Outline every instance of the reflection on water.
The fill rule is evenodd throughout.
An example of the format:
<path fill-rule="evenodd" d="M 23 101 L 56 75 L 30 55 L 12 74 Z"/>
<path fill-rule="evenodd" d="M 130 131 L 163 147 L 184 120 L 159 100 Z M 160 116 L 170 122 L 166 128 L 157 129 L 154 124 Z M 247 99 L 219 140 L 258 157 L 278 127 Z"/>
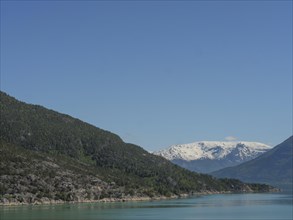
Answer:
<path fill-rule="evenodd" d="M 0 207 L 1 220 L 22 220 L 26 219 L 35 220 L 64 220 L 71 219 L 82 220 L 93 219 L 97 220 L 118 219 L 125 219 L 129 220 L 134 219 L 144 220 L 165 219 L 233 219 L 247 219 L 287 220 L 292 219 L 292 195 L 280 194 L 228 194 L 226 195 L 213 195 L 203 196 L 185 199 L 169 200 L 145 202 L 106 203 L 84 204 L 47 205 L 31 206 L 5 207 Z"/>

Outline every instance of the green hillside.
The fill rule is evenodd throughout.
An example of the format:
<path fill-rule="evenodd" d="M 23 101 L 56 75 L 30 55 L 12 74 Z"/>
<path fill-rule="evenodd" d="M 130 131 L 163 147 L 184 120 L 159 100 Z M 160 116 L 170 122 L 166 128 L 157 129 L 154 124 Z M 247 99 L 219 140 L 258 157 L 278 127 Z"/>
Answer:
<path fill-rule="evenodd" d="M 124 143 L 117 135 L 101 129 L 64 114 L 49 110 L 41 106 L 27 104 L 17 100 L 2 92 L 0 98 L 1 110 L 1 123 L 0 142 L 1 158 L 0 195 L 2 203 L 15 202 L 27 202 L 68 201 L 98 200 L 104 198 L 117 198 L 169 196 L 195 192 L 244 191 L 258 190 L 266 191 L 270 188 L 265 185 L 248 185 L 235 180 L 218 180 L 208 175 L 204 175 L 191 172 L 179 167 L 160 157 L 151 154 L 136 145 Z"/>

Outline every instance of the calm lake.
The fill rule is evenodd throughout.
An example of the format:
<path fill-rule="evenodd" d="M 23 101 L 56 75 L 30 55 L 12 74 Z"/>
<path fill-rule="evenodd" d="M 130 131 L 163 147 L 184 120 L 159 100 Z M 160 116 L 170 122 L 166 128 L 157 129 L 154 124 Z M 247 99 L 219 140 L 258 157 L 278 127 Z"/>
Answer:
<path fill-rule="evenodd" d="M 191 220 L 217 220 L 233 220 L 292 220 L 292 194 L 227 194 L 225 195 L 209 195 L 185 199 L 163 200 L 159 201 L 141 202 L 109 203 L 52 205 L 27 206 L 9 207 L 0 207 L 0 214 L 1 220 L 70 220 L 125 220 L 170 220 L 174 219 L 178 220 L 182 220 L 186 219 Z"/>

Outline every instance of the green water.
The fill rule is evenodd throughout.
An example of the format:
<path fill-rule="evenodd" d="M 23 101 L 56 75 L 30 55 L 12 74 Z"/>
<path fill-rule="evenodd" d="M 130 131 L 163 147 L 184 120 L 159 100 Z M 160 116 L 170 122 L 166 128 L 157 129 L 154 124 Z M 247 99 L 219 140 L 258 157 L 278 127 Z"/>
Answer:
<path fill-rule="evenodd" d="M 230 220 L 292 220 L 292 195 L 286 194 L 229 194 L 227 195 L 212 195 L 183 199 L 170 200 L 146 202 L 105 203 L 95 204 L 76 204 L 54 205 L 25 206 L 11 207 L 0 207 L 0 212 L 1 220 L 76 220 L 134 220 L 178 220 L 200 220 Z"/>

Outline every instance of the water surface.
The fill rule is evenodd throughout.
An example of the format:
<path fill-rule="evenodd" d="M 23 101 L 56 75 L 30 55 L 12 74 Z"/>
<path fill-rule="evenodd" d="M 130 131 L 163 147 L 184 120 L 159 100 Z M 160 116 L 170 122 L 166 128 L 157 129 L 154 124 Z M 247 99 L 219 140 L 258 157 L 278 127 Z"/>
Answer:
<path fill-rule="evenodd" d="M 49 205 L 6 207 L 0 207 L 1 220 L 92 220 L 151 220 L 188 220 L 227 220 L 231 219 L 236 220 L 292 220 L 292 195 L 288 194 L 226 194 L 224 195 L 210 195 L 184 199 L 164 200 L 160 201 L 140 202 L 110 203 L 80 204 Z"/>

